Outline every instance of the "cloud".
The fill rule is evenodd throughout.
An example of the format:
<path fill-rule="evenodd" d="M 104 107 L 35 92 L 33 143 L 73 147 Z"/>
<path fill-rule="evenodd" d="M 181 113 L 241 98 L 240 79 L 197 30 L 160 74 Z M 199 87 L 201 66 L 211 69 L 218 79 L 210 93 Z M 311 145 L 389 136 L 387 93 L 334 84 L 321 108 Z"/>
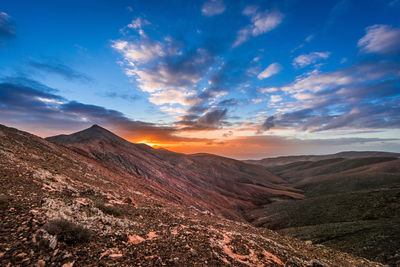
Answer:
<path fill-rule="evenodd" d="M 400 70 L 399 65 L 384 61 L 380 62 L 363 62 L 338 70 L 325 73 L 321 73 L 317 69 L 304 75 L 297 77 L 294 82 L 286 86 L 281 87 L 280 89 L 288 93 L 294 94 L 304 92 L 312 92 L 314 93 L 330 89 L 336 89 L 342 86 L 381 79 L 386 76 L 395 75 L 400 75 Z"/>
<path fill-rule="evenodd" d="M 325 24 L 324 31 L 327 31 L 329 28 L 331 26 L 350 8 L 351 4 L 352 3 L 348 0 L 340 0 L 342 1 L 337 1 L 335 5 L 333 7 Z"/>
<path fill-rule="evenodd" d="M 109 98 L 118 98 L 129 101 L 129 102 L 133 102 L 141 98 L 139 95 L 133 94 L 135 95 L 129 94 L 125 94 L 112 91 L 109 91 L 99 95 Z"/>
<path fill-rule="evenodd" d="M 218 129 L 225 122 L 223 121 L 226 117 L 227 113 L 227 109 L 223 109 L 217 109 L 210 111 L 206 112 L 203 116 L 184 116 L 181 121 L 176 122 L 176 124 L 180 126 L 184 126 L 184 127 L 180 129 L 185 131 L 200 130 L 207 130 Z"/>
<path fill-rule="evenodd" d="M 112 47 L 121 54 L 124 60 L 125 74 L 132 79 L 141 90 L 150 94 L 149 101 L 157 105 L 168 105 L 179 104 L 183 106 L 189 106 L 194 105 L 200 101 L 197 97 L 197 84 L 202 80 L 209 69 L 215 61 L 216 57 L 210 48 L 200 48 L 186 47 L 184 42 L 179 42 L 168 36 L 162 42 L 150 39 L 144 32 L 144 25 L 149 25 L 150 23 L 138 18 L 131 23 L 129 27 L 143 32 L 139 34 L 136 38 L 125 40 L 117 40 L 112 42 Z"/>
<path fill-rule="evenodd" d="M 165 106 L 161 106 L 163 107 L 160 107 L 160 110 L 167 113 L 171 115 L 180 114 L 185 114 L 186 112 L 186 110 L 182 108 L 178 107 Z"/>
<path fill-rule="evenodd" d="M 310 34 L 312 35 L 308 35 L 305 39 L 305 42 L 309 42 L 308 43 L 312 41 L 315 37 L 315 34 Z"/>
<path fill-rule="evenodd" d="M 157 92 L 154 92 L 149 99 L 149 101 L 157 105 L 172 104 L 179 104 L 184 106 L 195 105 L 198 100 L 191 97 L 195 97 L 195 93 L 193 92 L 188 92 L 177 90 L 169 89 L 171 90 L 161 90 Z"/>
<path fill-rule="evenodd" d="M 121 54 L 123 59 L 120 63 L 124 68 L 125 73 L 138 88 L 144 92 L 148 93 L 148 100 L 155 105 L 164 106 L 163 110 L 175 108 L 185 109 L 189 113 L 202 116 L 204 111 L 222 107 L 223 103 L 220 103 L 223 97 L 233 90 L 248 77 L 244 70 L 248 68 L 247 63 L 230 60 L 225 61 L 224 57 L 218 55 L 223 51 L 224 43 L 213 39 L 207 38 L 193 44 L 184 40 L 177 40 L 170 36 L 153 40 L 146 33 L 151 22 L 143 23 L 143 19 L 134 19 L 130 28 L 136 31 L 143 30 L 143 34 L 129 36 L 113 41 L 111 45 L 114 50 Z"/>
<path fill-rule="evenodd" d="M 271 95 L 270 98 L 270 102 L 274 103 L 279 102 L 283 100 L 281 96 L 279 95 Z"/>
<path fill-rule="evenodd" d="M 252 23 L 246 27 L 238 31 L 236 39 L 232 47 L 236 47 L 248 40 L 252 36 L 254 37 L 263 34 L 272 30 L 278 26 L 282 21 L 284 17 L 282 13 L 276 10 L 274 11 L 268 11 L 268 10 L 261 12 L 258 11 L 258 7 L 254 6 L 249 6 L 244 9 L 243 14 L 250 17 Z"/>
<path fill-rule="evenodd" d="M 270 93 L 276 92 L 280 90 L 279 89 L 275 87 L 271 87 L 269 88 L 260 88 L 259 91 L 261 94 Z"/>
<path fill-rule="evenodd" d="M 293 66 L 302 68 L 303 67 L 313 64 L 322 59 L 326 59 L 330 56 L 330 52 L 312 52 L 308 54 L 303 54 L 296 57 L 293 62 Z"/>
<path fill-rule="evenodd" d="M 384 54 L 382 55 L 389 54 L 394 54 L 400 51 L 400 28 L 394 28 L 388 25 L 381 25 L 377 24 L 366 28 L 366 33 L 358 42 L 358 46 L 363 53 L 371 53 Z"/>
<path fill-rule="evenodd" d="M 265 79 L 270 77 L 280 72 L 282 68 L 282 66 L 278 63 L 272 63 L 260 73 L 259 73 L 257 77 L 261 80 L 261 79 Z"/>
<path fill-rule="evenodd" d="M 400 65 L 385 61 L 380 62 L 363 62 L 335 71 L 323 73 L 316 71 L 300 76 L 291 84 L 280 89 L 296 100 L 291 107 L 289 102 L 276 107 L 286 110 L 282 112 L 274 114 L 273 127 L 307 131 L 313 132 L 337 129 L 383 129 L 400 128 Z M 270 120 L 268 125 L 272 125 Z"/>
<path fill-rule="evenodd" d="M 231 99 L 226 99 L 222 101 L 221 100 L 218 104 L 218 106 L 234 106 L 238 104 L 238 101 L 236 99 L 230 98 Z"/>
<path fill-rule="evenodd" d="M 146 63 L 152 60 L 165 55 L 161 43 L 157 42 L 143 41 L 145 42 L 135 43 L 129 42 L 127 41 L 119 40 L 113 42 L 112 47 L 118 51 L 123 54 L 125 59 L 133 63 L 133 67 L 136 64 Z"/>
<path fill-rule="evenodd" d="M 14 38 L 15 36 L 15 31 L 14 26 L 10 19 L 11 19 L 9 15 L 8 14 L 4 12 L 0 12 L 0 37 L 9 38 Z"/>
<path fill-rule="evenodd" d="M 274 121 L 275 117 L 273 116 L 271 116 L 267 118 L 261 126 L 261 128 L 263 131 L 267 131 L 274 127 L 275 126 Z"/>
<path fill-rule="evenodd" d="M 391 6 L 396 6 L 400 5 L 400 0 L 393 0 L 391 1 L 390 1 L 388 5 Z"/>
<path fill-rule="evenodd" d="M 208 1 L 204 3 L 201 10 L 203 15 L 208 16 L 212 16 L 220 14 L 224 12 L 226 8 L 226 7 L 223 0 L 208 0 Z"/>
<path fill-rule="evenodd" d="M 128 23 L 127 27 L 135 30 L 139 33 L 137 34 L 144 36 L 145 34 L 143 28 L 144 25 L 146 25 L 150 24 L 150 22 L 141 18 L 142 17 L 138 17 L 129 24 Z"/>
<path fill-rule="evenodd" d="M 198 123 L 202 125 L 214 125 L 218 124 L 221 120 L 225 118 L 227 111 L 227 109 L 220 110 L 216 109 L 218 110 L 211 111 L 207 113 L 203 116 L 199 118 Z"/>
<path fill-rule="evenodd" d="M 58 60 L 53 59 L 45 62 L 32 61 L 29 62 L 29 65 L 37 70 L 56 74 L 62 76 L 64 79 L 73 81 L 90 82 L 93 80 L 90 77 L 83 73 L 73 69 Z"/>

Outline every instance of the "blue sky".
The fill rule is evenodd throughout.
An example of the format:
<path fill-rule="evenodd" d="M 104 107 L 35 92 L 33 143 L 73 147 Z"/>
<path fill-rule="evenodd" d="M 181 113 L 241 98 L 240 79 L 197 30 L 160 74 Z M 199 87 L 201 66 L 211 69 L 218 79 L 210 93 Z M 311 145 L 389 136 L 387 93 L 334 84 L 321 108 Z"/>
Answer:
<path fill-rule="evenodd" d="M 35 1 L 3 0 L 0 5 L 0 123 L 45 136 L 76 131 L 96 123 L 102 125 L 134 142 L 142 142 L 186 153 L 207 152 L 239 158 L 254 158 L 272 155 L 329 153 L 344 150 L 383 150 L 400 152 L 400 87 L 400 0 L 276 1 L 235 1 L 219 0 L 197 1 Z"/>

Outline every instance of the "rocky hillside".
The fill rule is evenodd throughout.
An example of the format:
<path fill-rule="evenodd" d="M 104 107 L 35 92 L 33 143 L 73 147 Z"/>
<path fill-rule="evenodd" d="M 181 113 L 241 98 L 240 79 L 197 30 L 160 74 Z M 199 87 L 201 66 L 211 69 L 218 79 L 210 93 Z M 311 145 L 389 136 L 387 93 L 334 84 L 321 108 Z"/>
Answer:
<path fill-rule="evenodd" d="M 168 183 L 164 186 L 155 178 L 142 176 L 122 166 L 105 164 L 89 154 L 85 156 L 70 149 L 18 130 L 0 125 L 0 266 L 94 266 L 165 265 L 188 266 L 192 265 L 229 266 L 380 266 L 379 264 L 320 246 L 282 236 L 270 230 L 254 227 L 246 223 L 231 220 L 209 213 L 205 213 L 193 206 L 182 205 L 175 199 L 186 195 L 172 191 Z M 167 197 L 168 191 L 172 195 Z"/>

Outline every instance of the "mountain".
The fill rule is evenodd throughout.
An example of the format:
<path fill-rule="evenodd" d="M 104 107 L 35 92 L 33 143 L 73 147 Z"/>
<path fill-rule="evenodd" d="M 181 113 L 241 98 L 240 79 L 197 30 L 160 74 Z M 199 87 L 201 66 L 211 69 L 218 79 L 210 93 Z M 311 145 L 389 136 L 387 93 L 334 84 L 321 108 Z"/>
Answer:
<path fill-rule="evenodd" d="M 240 161 L 209 154 L 202 154 L 188 155 L 177 153 L 162 149 L 154 149 L 144 144 L 133 144 L 121 138 L 100 126 L 95 125 L 90 128 L 70 135 L 63 135 L 46 138 L 48 141 L 65 146 L 85 156 L 101 161 L 111 168 L 115 167 L 122 168 L 131 174 L 156 183 L 169 191 L 159 192 L 160 196 L 174 198 L 178 203 L 196 207 L 206 213 L 210 212 L 229 218 L 242 219 L 242 211 L 275 201 L 286 199 L 303 199 L 302 190 L 293 188 L 288 182 L 270 172 L 261 166 L 250 164 Z"/>
<path fill-rule="evenodd" d="M 398 153 L 387 152 L 371 151 L 347 151 L 341 152 L 335 154 L 321 155 L 311 155 L 289 156 L 285 156 L 270 158 L 266 158 L 259 160 L 245 160 L 245 162 L 255 164 L 261 165 L 267 167 L 274 167 L 282 165 L 286 165 L 292 163 L 306 161 L 317 161 L 333 159 L 340 158 L 347 159 L 358 158 L 381 157 L 394 157 L 399 158 L 400 154 Z"/>
<path fill-rule="evenodd" d="M 170 183 L 174 181 L 187 185 L 192 183 L 188 176 L 186 183 L 183 176 L 167 176 L 167 172 L 160 169 L 151 170 L 151 160 L 157 160 L 157 164 L 161 164 L 161 158 L 171 158 L 161 166 L 174 168 L 173 163 L 180 168 L 180 160 L 193 162 L 195 168 L 216 160 L 222 167 L 211 165 L 212 172 L 222 176 L 218 179 L 225 180 L 229 178 L 218 173 L 225 169 L 248 167 L 235 161 L 215 156 L 203 155 L 185 156 L 166 151 L 154 150 L 144 145 L 133 145 L 98 127 L 67 137 L 61 137 L 65 145 L 59 145 L 22 131 L 0 125 L 0 266 L 99 266 L 112 265 L 123 266 L 152 265 L 185 266 L 202 265 L 223 266 L 383 266 L 378 263 L 355 257 L 324 247 L 282 236 L 265 228 L 257 228 L 247 223 L 228 219 L 188 206 L 184 201 L 197 202 L 199 197 L 189 198 L 189 192 L 200 193 L 203 185 L 208 178 L 204 177 L 198 184 L 177 191 Z M 240 182 L 245 177 L 251 177 L 253 171 L 260 171 L 257 167 L 249 171 L 239 171 L 243 177 L 233 179 L 233 183 L 251 187 L 250 181 Z M 283 187 L 275 176 L 266 171 L 265 176 L 255 181 Z M 139 171 L 127 166 L 128 160 L 134 160 Z M 219 202 L 209 206 L 218 210 L 222 209 Z M 236 203 L 251 205 L 248 199 Z M 210 193 L 219 187 L 210 185 Z M 221 188 L 216 194 L 225 197 Z M 165 183 L 160 181 L 165 174 Z M 138 161 L 143 157 L 144 163 Z M 225 198 L 234 200 L 233 196 Z"/>
<path fill-rule="evenodd" d="M 299 161 L 284 165 L 280 163 L 275 166 L 266 164 L 266 159 L 262 160 L 262 164 L 269 170 L 287 181 L 297 188 L 303 190 L 306 198 L 298 201 L 283 201 L 270 204 L 247 212 L 247 219 L 255 225 L 277 230 L 281 233 L 289 236 L 308 240 L 363 257 L 389 264 L 400 265 L 400 227 L 400 161 L 398 154 L 378 152 L 346 152 L 333 155 L 323 156 L 318 161 L 315 156 L 305 157 L 298 157 Z"/>

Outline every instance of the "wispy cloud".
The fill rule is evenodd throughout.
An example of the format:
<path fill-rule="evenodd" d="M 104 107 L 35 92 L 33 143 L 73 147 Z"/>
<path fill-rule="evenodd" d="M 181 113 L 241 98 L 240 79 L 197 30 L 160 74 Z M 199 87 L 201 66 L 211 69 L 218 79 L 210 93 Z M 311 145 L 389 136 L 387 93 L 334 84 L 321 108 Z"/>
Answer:
<path fill-rule="evenodd" d="M 366 28 L 366 33 L 358 42 L 358 46 L 363 53 L 393 54 L 400 51 L 400 28 L 394 28 L 388 25 L 374 25 Z"/>
<path fill-rule="evenodd" d="M 84 82 L 89 82 L 94 81 L 89 76 L 83 73 L 73 69 L 70 67 L 66 65 L 59 60 L 53 59 L 41 62 L 33 60 L 29 62 L 29 65 L 37 70 L 46 72 L 56 74 L 61 76 L 67 80 L 72 80 Z"/>
<path fill-rule="evenodd" d="M 243 14 L 250 17 L 252 23 L 244 28 L 243 28 L 237 32 L 237 36 L 235 41 L 232 47 L 236 47 L 248 40 L 252 36 L 254 37 L 263 34 L 272 30 L 278 26 L 282 21 L 284 16 L 281 12 L 277 10 L 271 11 L 268 10 L 260 12 L 256 6 L 249 6 L 244 9 Z"/>
<path fill-rule="evenodd" d="M 11 17 L 8 14 L 4 12 L 0 12 L 0 37 L 8 38 L 12 38 L 15 37 L 15 30 L 14 25 L 11 21 Z"/>
<path fill-rule="evenodd" d="M 279 95 L 271 95 L 270 98 L 270 102 L 274 103 L 282 101 L 284 99 Z"/>
<path fill-rule="evenodd" d="M 220 14 L 224 12 L 226 8 L 226 7 L 223 0 L 208 0 L 208 1 L 204 3 L 201 10 L 203 15 L 208 16 L 212 16 Z"/>
<path fill-rule="evenodd" d="M 99 95 L 110 98 L 117 98 L 129 101 L 129 102 L 133 102 L 136 101 L 141 98 L 140 96 L 136 94 L 122 93 L 117 92 L 113 91 L 107 91 L 107 92 L 100 94 Z"/>
<path fill-rule="evenodd" d="M 308 54 L 303 54 L 298 56 L 294 59 L 292 64 L 296 67 L 301 67 L 299 68 L 305 67 L 309 65 L 313 64 L 319 61 L 319 60 L 326 59 L 330 56 L 330 52 L 312 52 Z"/>
<path fill-rule="evenodd" d="M 280 72 L 282 68 L 282 66 L 278 63 L 272 63 L 267 67 L 260 73 L 258 74 L 257 78 L 260 79 L 265 79 L 270 77 Z"/>
<path fill-rule="evenodd" d="M 262 94 L 269 93 L 273 93 L 279 91 L 279 89 L 275 87 L 268 87 L 270 88 L 266 87 L 268 88 L 261 88 L 257 91 L 260 91 L 258 92 Z"/>

